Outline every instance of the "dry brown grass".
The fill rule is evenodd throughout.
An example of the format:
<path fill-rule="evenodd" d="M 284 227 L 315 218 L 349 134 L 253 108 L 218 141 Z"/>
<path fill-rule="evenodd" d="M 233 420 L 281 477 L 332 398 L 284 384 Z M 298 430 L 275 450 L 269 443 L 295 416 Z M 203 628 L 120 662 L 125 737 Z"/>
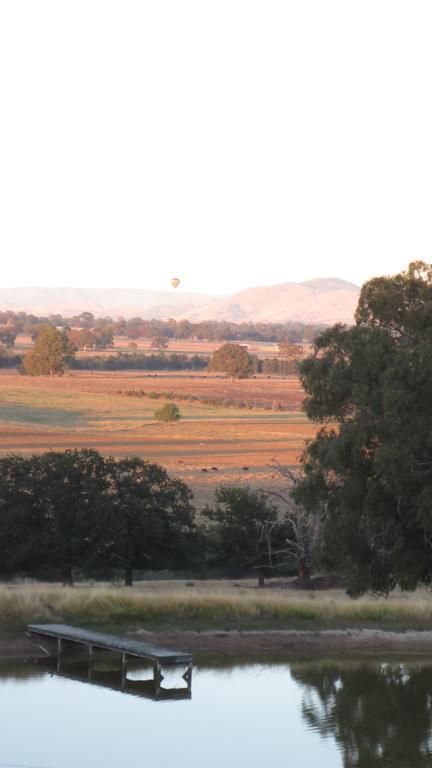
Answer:
<path fill-rule="evenodd" d="M 26 377 L 3 370 L 0 374 L 0 388 L 35 389 L 42 388 L 49 391 L 103 394 L 109 395 L 133 390 L 151 392 L 172 392 L 183 397 L 191 396 L 225 398 L 229 401 L 255 403 L 259 406 L 278 404 L 300 413 L 304 395 L 297 377 L 268 377 L 261 375 L 251 379 L 232 381 L 219 375 L 201 373 L 137 372 L 70 372 L 62 377 Z"/>
<path fill-rule="evenodd" d="M 384 626 L 430 628 L 432 617 L 432 595 L 425 591 L 408 594 L 396 593 L 386 600 L 367 597 L 354 601 L 338 591 L 321 593 L 303 593 L 253 589 L 249 581 L 234 584 L 226 582 L 194 582 L 194 588 L 187 588 L 184 582 L 145 582 L 132 589 L 109 586 L 82 586 L 71 589 L 44 585 L 0 586 L 0 620 L 3 627 L 24 627 L 27 623 L 62 621 L 87 624 L 130 624 L 163 625 L 178 628 L 193 626 L 198 628 L 245 627 L 277 628 L 303 626 L 305 622 L 319 627 L 332 626 Z"/>

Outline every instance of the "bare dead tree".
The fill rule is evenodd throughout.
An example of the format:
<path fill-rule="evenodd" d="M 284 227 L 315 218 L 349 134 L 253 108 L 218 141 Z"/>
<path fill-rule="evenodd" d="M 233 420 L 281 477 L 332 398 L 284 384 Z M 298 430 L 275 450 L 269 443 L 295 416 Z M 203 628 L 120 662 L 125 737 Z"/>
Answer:
<path fill-rule="evenodd" d="M 272 551 L 272 559 L 277 561 L 277 565 L 272 567 L 284 567 L 288 558 L 296 563 L 298 578 L 309 578 L 311 574 L 313 554 L 318 544 L 320 533 L 320 524 L 318 515 L 313 515 L 295 502 L 292 494 L 299 481 L 299 473 L 281 464 L 275 457 L 271 464 L 276 477 L 285 479 L 286 484 L 277 489 L 262 489 L 262 492 L 281 501 L 286 509 L 284 523 L 289 526 L 290 534 L 285 540 L 284 546 L 280 549 Z M 271 542 L 269 538 L 269 546 L 271 549 Z"/>
<path fill-rule="evenodd" d="M 258 580 L 260 588 L 264 586 L 265 574 L 273 573 L 274 569 L 277 567 L 276 560 L 278 558 L 280 550 L 275 549 L 273 543 L 273 537 L 275 532 L 280 524 L 279 521 L 268 520 L 263 522 L 259 536 L 258 545 L 261 551 L 256 563 L 253 566 L 257 573 Z"/>

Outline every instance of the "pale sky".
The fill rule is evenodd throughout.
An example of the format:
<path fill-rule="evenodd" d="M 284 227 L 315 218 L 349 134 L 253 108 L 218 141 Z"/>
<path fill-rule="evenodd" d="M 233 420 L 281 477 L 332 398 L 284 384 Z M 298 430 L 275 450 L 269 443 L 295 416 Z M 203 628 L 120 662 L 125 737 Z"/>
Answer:
<path fill-rule="evenodd" d="M 171 276 L 180 276 L 183 290 L 229 293 L 246 287 L 335 275 L 359 283 L 373 275 L 397 271 L 415 258 L 432 261 L 432 2 L 426 0 L 48 0 L 0 0 L 0 286 L 66 286 L 168 288 Z"/>

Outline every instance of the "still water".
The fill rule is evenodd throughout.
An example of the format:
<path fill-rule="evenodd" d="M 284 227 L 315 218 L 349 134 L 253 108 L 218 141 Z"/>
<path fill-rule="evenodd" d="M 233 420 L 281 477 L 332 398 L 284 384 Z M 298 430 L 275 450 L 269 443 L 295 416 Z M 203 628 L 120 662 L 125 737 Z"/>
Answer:
<path fill-rule="evenodd" d="M 61 670 L 39 663 L 0 663 L 0 765 L 39 768 L 231 768 L 262 768 L 266 766 L 318 768 L 412 768 L 432 766 L 432 664 L 415 660 L 376 660 L 264 661 L 206 662 L 195 667 L 190 692 L 178 670 L 166 674 L 160 691 L 155 689 L 149 668 L 136 665 L 128 669 L 126 681 L 114 660 L 101 658 L 90 671 L 83 661 L 65 662 Z"/>

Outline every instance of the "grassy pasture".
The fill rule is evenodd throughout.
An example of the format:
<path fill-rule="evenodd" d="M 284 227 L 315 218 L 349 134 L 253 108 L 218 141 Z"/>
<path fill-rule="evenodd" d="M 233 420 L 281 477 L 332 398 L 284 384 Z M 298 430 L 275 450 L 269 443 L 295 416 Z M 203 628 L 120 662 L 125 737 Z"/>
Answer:
<path fill-rule="evenodd" d="M 276 404 L 286 407 L 294 413 L 301 414 L 301 407 L 304 395 L 297 377 L 269 377 L 261 375 L 250 379 L 233 381 L 218 374 L 173 372 L 85 372 L 77 371 L 71 372 L 62 377 L 31 377 L 21 376 L 3 369 L 0 373 L 0 393 L 4 392 L 8 387 L 18 391 L 42 389 L 46 392 L 85 393 L 101 395 L 107 395 L 134 390 L 144 390 L 148 392 L 163 392 L 170 391 L 182 397 L 191 396 L 225 398 L 231 402 L 255 404 L 258 408 L 271 407 Z M 221 413 L 219 405 L 217 413 Z"/>
<path fill-rule="evenodd" d="M 250 379 L 232 381 L 224 377 L 207 374 L 167 376 L 161 374 L 154 377 L 143 377 L 140 388 L 157 393 L 170 391 L 182 398 L 186 398 L 191 395 L 201 398 L 217 398 L 241 406 L 245 404 L 249 405 L 254 409 L 275 409 L 282 407 L 294 413 L 300 413 L 304 396 L 297 377 L 267 377 L 262 375 Z"/>
<path fill-rule="evenodd" d="M 237 382 L 209 377 L 154 376 L 150 378 L 130 373 L 90 373 L 74 372 L 63 377 L 27 377 L 6 373 L 0 374 L 0 453 L 20 452 L 31 453 L 52 449 L 91 447 L 114 456 L 136 455 L 163 464 L 169 471 L 187 482 L 194 490 L 198 508 L 211 499 L 216 486 L 221 483 L 248 484 L 260 487 L 275 483 L 270 463 L 274 457 L 286 464 L 296 464 L 306 440 L 314 435 L 315 429 L 300 411 L 302 395 L 297 379 L 259 379 Z M 266 403 L 277 398 L 291 409 L 283 412 L 208 405 L 197 402 L 178 401 L 183 420 L 174 424 L 161 424 L 154 419 L 154 412 L 165 401 L 148 397 L 130 397 L 123 393 L 128 390 L 170 391 L 183 397 L 199 394 L 208 397 L 225 395 L 232 401 L 237 398 Z"/>

